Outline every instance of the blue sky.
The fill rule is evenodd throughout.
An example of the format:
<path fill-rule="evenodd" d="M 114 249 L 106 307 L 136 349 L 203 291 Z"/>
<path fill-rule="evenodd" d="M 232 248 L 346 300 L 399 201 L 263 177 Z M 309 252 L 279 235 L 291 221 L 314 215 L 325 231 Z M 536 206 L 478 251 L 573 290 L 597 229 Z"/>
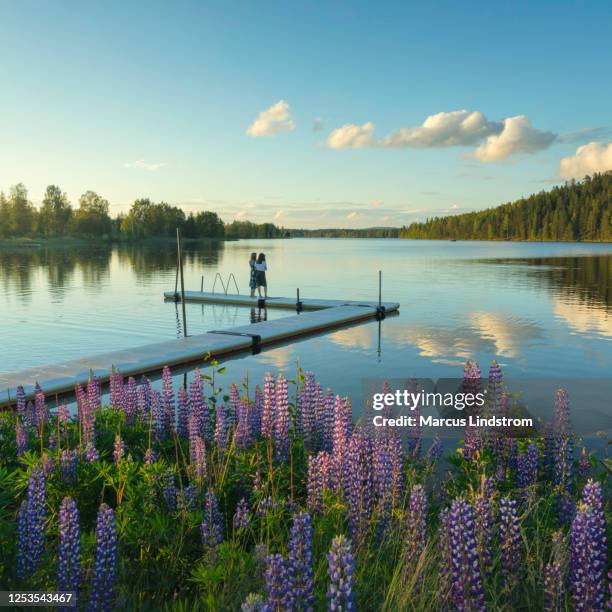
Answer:
<path fill-rule="evenodd" d="M 114 212 L 127 209 L 136 196 L 168 201 L 192 210 L 214 209 L 225 219 L 273 220 L 288 227 L 402 225 L 415 219 L 496 205 L 596 170 L 612 169 L 612 4 L 608 2 L 433 2 L 428 6 L 410 6 L 404 2 L 34 2 L 1 2 L 0 8 L 0 191 L 24 182 L 36 204 L 49 183 L 60 184 L 74 203 L 82 192 L 91 188 L 110 200 Z M 273 109 L 254 125 L 260 113 Z"/>

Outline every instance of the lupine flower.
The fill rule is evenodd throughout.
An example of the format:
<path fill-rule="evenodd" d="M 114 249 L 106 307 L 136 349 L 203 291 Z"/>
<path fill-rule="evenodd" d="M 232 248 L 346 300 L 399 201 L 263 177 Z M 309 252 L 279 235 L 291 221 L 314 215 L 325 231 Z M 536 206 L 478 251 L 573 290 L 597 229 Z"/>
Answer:
<path fill-rule="evenodd" d="M 213 490 L 211 488 L 206 492 L 203 519 L 200 527 L 201 531 L 202 542 L 205 549 L 213 548 L 223 541 L 222 518 L 218 508 L 217 498 Z"/>
<path fill-rule="evenodd" d="M 606 543 L 605 534 L 601 532 L 598 514 L 593 507 L 582 502 L 578 508 L 572 524 L 570 536 L 571 552 L 571 569 L 570 574 L 572 586 L 573 600 L 575 609 L 580 611 L 603 610 L 604 602 L 604 576 L 605 564 L 602 564 L 602 553 L 606 554 Z"/>
<path fill-rule="evenodd" d="M 254 593 L 250 593 L 242 604 L 241 607 L 241 612 L 262 612 L 265 610 L 265 606 L 264 601 L 262 595 Z"/>
<path fill-rule="evenodd" d="M 141 422 L 146 423 L 148 422 L 151 408 L 151 387 L 150 382 L 147 378 L 143 376 L 140 383 L 137 388 L 137 410 L 138 418 Z"/>
<path fill-rule="evenodd" d="M 439 565 L 440 587 L 440 602 L 445 608 L 450 599 L 452 590 L 452 553 L 450 539 L 450 529 L 449 516 L 450 512 L 448 508 L 445 508 L 440 511 L 439 518 L 438 539 L 439 557 L 440 561 Z"/>
<path fill-rule="evenodd" d="M 342 536 L 336 536 L 332 541 L 331 547 L 327 556 L 328 562 L 328 571 L 330 582 L 327 592 L 328 610 L 333 611 L 352 612 L 356 610 L 353 591 L 355 583 L 354 575 L 355 567 L 355 562 L 350 543 Z"/>
<path fill-rule="evenodd" d="M 65 482 L 74 483 L 76 479 L 76 471 L 78 456 L 76 450 L 65 450 L 61 452 L 60 463 L 60 467 L 62 478 Z"/>
<path fill-rule="evenodd" d="M 280 374 L 276 381 L 275 388 L 275 397 L 276 403 L 274 419 L 274 432 L 275 448 L 277 459 L 284 460 L 288 457 L 289 447 L 289 419 L 288 398 L 287 379 Z"/>
<path fill-rule="evenodd" d="M 239 400 L 236 412 L 236 423 L 235 437 L 236 445 L 240 448 L 244 448 L 248 445 L 250 440 L 249 429 L 249 416 L 251 409 L 248 399 L 242 399 L 244 400 Z"/>
<path fill-rule="evenodd" d="M 176 501 L 177 505 L 177 509 L 180 511 L 189 511 L 195 509 L 197 505 L 197 490 L 195 484 L 190 484 L 181 490 L 177 490 L 177 497 Z"/>
<path fill-rule="evenodd" d="M 125 406 L 126 422 L 129 424 L 135 424 L 138 410 L 138 392 L 136 382 L 133 377 L 129 377 L 128 380 L 125 391 Z"/>
<path fill-rule="evenodd" d="M 250 412 L 249 420 L 248 424 L 249 428 L 249 436 L 251 440 L 259 436 L 261 429 L 261 421 L 263 409 L 263 393 L 259 385 L 256 385 L 255 390 L 255 395 L 253 404 L 253 408 Z"/>
<path fill-rule="evenodd" d="M 553 424 L 549 421 L 545 423 L 543 432 L 544 446 L 543 465 L 545 477 L 550 480 L 553 476 L 555 461 L 555 454 L 556 442 L 553 429 Z"/>
<path fill-rule="evenodd" d="M 327 452 L 322 451 L 315 455 L 308 455 L 308 480 L 307 484 L 308 500 L 308 507 L 311 512 L 320 512 L 323 508 L 323 494 L 324 490 L 331 487 L 331 457 Z"/>
<path fill-rule="evenodd" d="M 122 439 L 119 433 L 115 435 L 113 455 L 115 464 L 118 467 L 124 458 L 125 457 L 126 449 L 125 443 Z"/>
<path fill-rule="evenodd" d="M 109 612 L 113 609 L 114 591 L 117 575 L 117 540 L 114 511 L 104 503 L 100 506 L 97 517 L 95 559 L 91 592 L 88 607 L 89 612 L 95 612 L 100 611 Z"/>
<path fill-rule="evenodd" d="M 223 404 L 218 404 L 216 410 L 215 440 L 218 450 L 224 450 L 227 445 L 227 436 L 228 432 L 225 408 Z"/>
<path fill-rule="evenodd" d="M 333 466 L 333 485 L 335 490 L 338 491 L 342 485 L 342 481 L 344 469 L 345 457 L 347 450 L 348 440 L 350 433 L 350 427 L 352 419 L 348 399 L 343 400 L 337 395 L 334 400 L 334 418 L 332 448 Z"/>
<path fill-rule="evenodd" d="M 206 449 L 204 440 L 198 436 L 195 441 L 194 446 L 194 454 L 192 468 L 193 468 L 194 478 L 201 484 L 207 476 Z"/>
<path fill-rule="evenodd" d="M 99 460 L 99 454 L 96 448 L 93 444 L 89 443 L 86 447 L 85 452 L 85 458 L 87 462 L 92 463 Z"/>
<path fill-rule="evenodd" d="M 606 534 L 607 532 L 601 484 L 590 479 L 584 487 L 582 494 L 582 501 L 593 509 L 593 541 L 598 543 L 599 563 L 603 569 L 605 567 L 607 559 L 607 551 Z"/>
<path fill-rule="evenodd" d="M 51 432 L 49 436 L 48 443 L 48 447 L 50 451 L 54 451 L 56 449 L 57 445 L 57 437 L 55 433 L 56 432 Z"/>
<path fill-rule="evenodd" d="M 264 438 L 268 438 L 271 437 L 274 429 L 274 413 L 273 413 L 275 402 L 275 384 L 272 375 L 268 373 L 264 377 L 263 406 L 261 424 L 261 433 Z"/>
<path fill-rule="evenodd" d="M 444 452 L 443 444 L 442 440 L 439 436 L 435 436 L 432 440 L 430 448 L 428 449 L 426 457 L 429 462 L 434 462 L 441 458 Z"/>
<path fill-rule="evenodd" d="M 507 497 L 500 499 L 500 523 L 499 530 L 502 553 L 502 571 L 506 587 L 510 590 L 515 586 L 518 580 L 518 571 L 520 567 L 521 560 L 520 541 L 519 524 L 516 501 Z"/>
<path fill-rule="evenodd" d="M 177 432 L 179 436 L 184 439 L 188 438 L 188 432 L 189 402 L 186 390 L 184 387 L 180 387 L 178 393 L 178 423 Z"/>
<path fill-rule="evenodd" d="M 230 386 L 230 399 L 229 404 L 227 408 L 227 414 L 228 428 L 233 429 L 238 421 L 238 416 L 241 409 L 241 405 L 240 394 L 237 386 L 234 382 Z"/>
<path fill-rule="evenodd" d="M 371 441 L 360 431 L 354 431 L 348 442 L 345 460 L 344 459 L 343 484 L 344 496 L 348 506 L 349 514 L 349 527 L 353 538 L 360 539 L 364 534 L 372 513 L 372 490 L 373 486 L 371 448 Z"/>
<path fill-rule="evenodd" d="M 162 374 L 163 402 L 163 414 L 166 431 L 171 432 L 174 430 L 176 416 L 175 413 L 175 403 L 173 385 L 170 369 L 166 366 L 164 366 Z"/>
<path fill-rule="evenodd" d="M 213 430 L 208 407 L 204 400 L 202 376 L 200 372 L 196 371 L 194 378 L 190 386 L 190 393 L 189 400 L 191 409 L 191 413 L 198 420 L 200 434 L 207 443 L 212 443 L 213 439 Z"/>
<path fill-rule="evenodd" d="M 562 531 L 558 531 L 553 534 L 552 539 L 552 552 L 550 561 L 544 566 L 544 608 L 546 612 L 561 612 L 565 595 L 565 589 L 566 559 L 567 555 Z"/>
<path fill-rule="evenodd" d="M 60 405 L 58 408 L 57 412 L 57 416 L 60 423 L 64 426 L 66 426 L 70 418 L 70 413 L 68 407 L 65 405 Z"/>
<path fill-rule="evenodd" d="M 322 431 L 323 449 L 328 452 L 332 452 L 333 448 L 334 431 L 335 423 L 335 398 L 333 392 L 328 387 L 323 403 L 324 417 L 322 421 L 323 433 Z"/>
<path fill-rule="evenodd" d="M 21 423 L 20 418 L 17 418 L 15 427 L 16 443 L 17 456 L 20 457 L 28 450 L 28 438 L 26 433 Z"/>
<path fill-rule="evenodd" d="M 162 481 L 162 496 L 169 510 L 173 512 L 176 511 L 176 507 L 177 489 L 175 483 L 175 476 L 172 469 L 168 469 L 164 475 Z"/>
<path fill-rule="evenodd" d="M 450 594 L 452 602 L 457 609 L 474 610 L 485 610 L 483 586 L 475 532 L 475 515 L 473 507 L 464 499 L 460 498 L 454 500 L 446 517 L 449 542 L 450 567 L 447 571 L 450 576 Z"/>
<path fill-rule="evenodd" d="M 18 416 L 22 418 L 22 419 L 26 419 L 27 416 L 26 411 L 27 402 L 26 401 L 26 395 L 23 386 L 19 385 L 16 390 L 16 407 Z"/>
<path fill-rule="evenodd" d="M 522 454 L 517 457 L 517 474 L 519 485 L 520 487 L 525 488 L 533 484 L 537 481 L 538 465 L 539 453 L 537 444 L 535 442 L 531 442 L 528 447 L 526 453 Z"/>
<path fill-rule="evenodd" d="M 35 388 L 35 403 L 37 419 L 37 425 L 47 422 L 49 419 L 49 413 L 44 394 L 41 389 L 38 383 L 36 383 Z"/>
<path fill-rule="evenodd" d="M 266 609 L 272 611 L 283 611 L 292 609 L 292 599 L 291 586 L 288 578 L 286 564 L 284 557 L 279 554 L 267 555 L 266 562 L 266 569 L 264 574 L 266 594 L 267 592 Z"/>
<path fill-rule="evenodd" d="M 407 571 L 413 572 L 417 566 L 422 553 L 425 547 L 426 541 L 428 503 L 427 496 L 422 485 L 415 485 L 411 490 L 408 512 L 406 533 L 404 547 L 404 551 L 405 567 Z"/>
<path fill-rule="evenodd" d="M 266 565 L 266 559 L 268 555 L 268 546 L 264 543 L 257 543 L 254 548 L 254 554 L 257 567 L 262 577 L 265 571 Z"/>
<path fill-rule="evenodd" d="M 573 460 L 573 439 L 569 436 L 557 437 L 557 445 L 555 459 L 555 484 L 569 490 L 572 484 Z"/>
<path fill-rule="evenodd" d="M 19 512 L 18 521 L 18 543 L 19 547 L 18 558 L 18 577 L 23 577 L 37 570 L 45 545 L 46 494 L 46 484 L 44 472 L 41 468 L 35 467 L 31 470 L 29 479 L 27 497 Z"/>
<path fill-rule="evenodd" d="M 151 448 L 148 448 L 145 452 L 143 459 L 144 461 L 144 465 L 148 467 L 152 465 L 156 462 L 157 459 L 155 451 Z"/>
<path fill-rule="evenodd" d="M 101 406 L 100 388 L 100 384 L 98 380 L 95 376 L 91 376 L 89 380 L 87 386 L 87 401 L 89 406 L 94 413 L 100 410 Z"/>
<path fill-rule="evenodd" d="M 314 600 L 314 589 L 312 559 L 312 519 L 308 513 L 301 512 L 294 515 L 288 548 L 288 560 L 287 567 L 289 580 L 291 587 L 292 605 L 303 611 L 313 610 Z"/>
<path fill-rule="evenodd" d="M 257 512 L 259 516 L 264 516 L 270 511 L 274 509 L 275 505 L 273 500 L 271 496 L 267 496 L 267 497 L 263 499 L 259 502 Z"/>
<path fill-rule="evenodd" d="M 403 458 L 403 452 L 401 440 L 398 436 L 391 436 L 387 443 L 391 457 L 392 467 L 392 504 L 395 506 L 399 500 L 403 498 L 404 481 Z"/>
<path fill-rule="evenodd" d="M 590 458 L 587 450 L 584 446 L 582 449 L 581 456 L 579 464 L 579 476 L 582 478 L 586 478 L 590 471 L 591 467 Z"/>
<path fill-rule="evenodd" d="M 492 548 L 493 526 L 493 508 L 490 499 L 492 494 L 486 489 L 493 485 L 492 479 L 486 478 L 483 484 L 483 490 L 481 494 L 477 496 L 474 506 L 475 510 L 476 527 L 475 528 L 478 551 L 482 569 L 485 573 L 490 574 L 492 570 Z"/>
<path fill-rule="evenodd" d="M 317 394 L 314 374 L 306 371 L 304 380 L 303 391 L 300 404 L 300 427 L 304 442 L 305 447 L 312 450 L 315 440 L 315 424 L 316 392 Z"/>
<path fill-rule="evenodd" d="M 560 436 L 567 436 L 571 434 L 571 423 L 570 416 L 569 397 L 567 391 L 563 388 L 559 388 L 555 395 L 556 432 Z"/>
<path fill-rule="evenodd" d="M 48 477 L 55 470 L 56 466 L 54 459 L 45 451 L 41 456 L 41 467 L 45 476 Z"/>
<path fill-rule="evenodd" d="M 234 514 L 233 519 L 233 526 L 235 530 L 242 529 L 246 529 L 249 525 L 250 521 L 249 516 L 249 509 L 247 504 L 245 498 L 242 498 L 239 503 Z"/>
<path fill-rule="evenodd" d="M 59 530 L 57 591 L 71 591 L 78 592 L 81 580 L 81 573 L 79 512 L 75 500 L 65 496 L 60 506 L 58 518 Z"/>
<path fill-rule="evenodd" d="M 168 434 L 165 415 L 164 416 L 163 401 L 161 395 L 157 390 L 152 390 L 151 397 L 151 409 L 152 413 L 151 415 L 154 427 L 155 434 L 158 440 L 164 440 Z"/>

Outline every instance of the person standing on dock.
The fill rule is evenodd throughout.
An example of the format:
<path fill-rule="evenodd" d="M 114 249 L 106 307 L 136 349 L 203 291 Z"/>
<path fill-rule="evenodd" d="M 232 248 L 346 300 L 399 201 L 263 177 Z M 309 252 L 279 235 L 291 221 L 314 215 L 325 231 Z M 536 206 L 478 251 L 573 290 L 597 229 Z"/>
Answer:
<path fill-rule="evenodd" d="M 249 283 L 250 291 L 250 296 L 255 298 L 255 290 L 257 285 L 256 276 L 256 272 L 255 265 L 257 260 L 257 256 L 256 252 L 252 252 L 251 257 L 249 262 L 250 268 L 250 279 Z"/>
<path fill-rule="evenodd" d="M 256 276 L 256 283 L 258 291 L 259 297 L 262 298 L 261 292 L 261 288 L 264 287 L 264 297 L 267 298 L 267 287 L 266 272 L 267 268 L 266 261 L 264 253 L 260 253 L 255 264 Z"/>

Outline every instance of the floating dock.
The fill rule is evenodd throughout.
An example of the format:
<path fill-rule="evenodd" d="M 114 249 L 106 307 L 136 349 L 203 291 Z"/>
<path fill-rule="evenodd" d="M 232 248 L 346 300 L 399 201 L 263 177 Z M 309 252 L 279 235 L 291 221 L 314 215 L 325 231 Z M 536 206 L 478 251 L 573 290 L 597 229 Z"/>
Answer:
<path fill-rule="evenodd" d="M 28 398 L 32 396 L 37 382 L 46 395 L 60 394 L 72 391 L 77 383 L 86 384 L 92 372 L 102 383 L 109 381 L 112 367 L 119 370 L 123 376 L 136 376 L 160 370 L 164 365 L 173 366 L 202 362 L 206 357 L 212 359 L 248 352 L 258 352 L 262 347 L 379 317 L 381 311 L 377 302 L 366 302 L 310 299 L 302 301 L 302 309 L 310 311 L 281 318 L 222 330 L 211 330 L 206 333 L 123 350 L 115 351 L 52 365 L 30 368 L 7 374 L 0 373 L 0 407 L 14 403 L 17 385 L 22 385 Z M 185 301 L 225 304 L 258 307 L 258 299 L 247 296 L 205 293 L 201 292 L 185 292 Z M 288 308 L 296 310 L 296 300 L 289 298 L 267 298 L 266 307 Z M 383 314 L 399 310 L 399 303 L 382 302 Z M 163 294 L 166 299 L 175 299 L 174 291 Z"/>

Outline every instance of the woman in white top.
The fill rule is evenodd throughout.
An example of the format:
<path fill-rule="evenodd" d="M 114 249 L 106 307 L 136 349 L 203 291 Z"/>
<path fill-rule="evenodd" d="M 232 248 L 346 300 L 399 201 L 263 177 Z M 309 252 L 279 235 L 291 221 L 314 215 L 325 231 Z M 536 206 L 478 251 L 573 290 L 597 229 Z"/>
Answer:
<path fill-rule="evenodd" d="M 256 273 L 256 283 L 258 291 L 259 297 L 262 298 L 261 292 L 261 288 L 264 287 L 264 297 L 267 298 L 267 289 L 266 272 L 267 268 L 266 261 L 264 253 L 260 253 L 254 266 Z"/>

